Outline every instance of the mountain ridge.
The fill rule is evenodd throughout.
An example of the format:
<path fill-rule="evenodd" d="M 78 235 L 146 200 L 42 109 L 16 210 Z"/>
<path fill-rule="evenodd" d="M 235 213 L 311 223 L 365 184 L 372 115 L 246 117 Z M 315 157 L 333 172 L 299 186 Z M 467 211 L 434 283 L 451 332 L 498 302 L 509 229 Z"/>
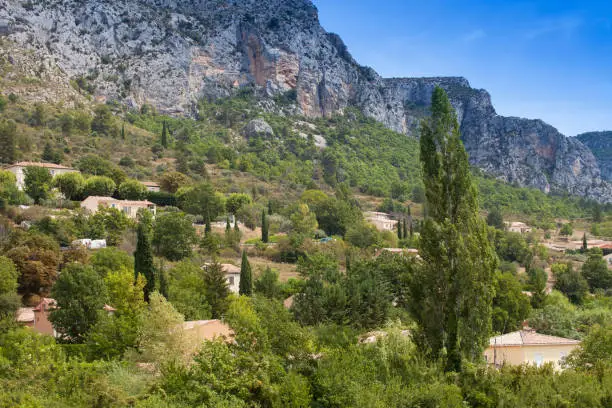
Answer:
<path fill-rule="evenodd" d="M 1 53 L 12 67 L 20 58 L 33 63 L 16 48 L 28 50 L 36 55 L 37 69 L 30 69 L 29 77 L 61 83 L 59 99 L 77 102 L 83 96 L 100 103 L 117 101 L 132 109 L 153 104 L 160 112 L 177 115 L 194 115 L 196 100 L 231 96 L 246 87 L 253 87 L 268 110 L 279 109 L 273 98 L 284 96 L 295 103 L 295 111 L 308 117 L 331 116 L 353 105 L 391 129 L 415 137 L 419 121 L 427 115 L 433 88 L 438 85 L 446 90 L 457 113 L 464 142 L 472 164 L 507 182 L 548 191 L 563 191 L 605 202 L 612 202 L 612 187 L 602 179 L 597 161 L 589 149 L 576 139 L 565 137 L 553 127 L 539 120 L 500 116 L 496 113 L 487 90 L 471 88 L 468 80 L 461 77 L 405 78 L 382 78 L 374 69 L 357 64 L 339 35 L 325 31 L 319 23 L 317 8 L 309 0 L 236 0 L 132 0 L 123 2 L 76 0 L 34 1 L 0 0 L 0 37 L 15 45 L 9 55 Z M 55 90 L 49 90 L 43 97 L 53 99 Z"/>

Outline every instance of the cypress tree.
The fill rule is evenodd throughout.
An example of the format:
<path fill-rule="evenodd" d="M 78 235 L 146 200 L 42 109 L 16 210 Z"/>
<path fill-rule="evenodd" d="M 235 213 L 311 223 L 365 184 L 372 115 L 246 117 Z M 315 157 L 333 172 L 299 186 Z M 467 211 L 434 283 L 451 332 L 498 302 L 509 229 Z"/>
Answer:
<path fill-rule="evenodd" d="M 212 318 L 217 319 L 222 318 L 229 306 L 229 301 L 228 299 L 230 292 L 223 268 L 215 259 L 212 263 L 205 268 L 203 276 L 203 281 L 205 289 L 205 298 L 211 307 Z"/>
<path fill-rule="evenodd" d="M 166 122 L 164 119 L 163 125 L 161 139 L 161 145 L 165 148 L 169 147 L 168 146 L 168 132 Z"/>
<path fill-rule="evenodd" d="M 121 133 L 121 139 L 124 140 L 125 140 L 125 123 L 122 124 Z"/>
<path fill-rule="evenodd" d="M 16 123 L 12 120 L 4 120 L 0 122 L 0 163 L 12 163 L 16 160 L 17 156 L 17 127 Z"/>
<path fill-rule="evenodd" d="M 267 217 L 265 210 L 262 210 L 262 228 L 261 232 L 262 236 L 261 235 L 262 242 L 267 243 L 268 243 L 269 239 L 269 225 Z"/>
<path fill-rule="evenodd" d="M 225 230 L 227 234 L 228 233 L 231 231 L 231 226 L 229 217 L 227 217 L 226 220 L 226 226 Z"/>
<path fill-rule="evenodd" d="M 273 214 L 272 203 L 270 199 L 267 204 L 268 214 L 268 215 L 272 215 Z"/>
<path fill-rule="evenodd" d="M 234 219 L 234 231 L 238 234 L 240 234 L 240 231 L 237 218 L 235 216 Z"/>
<path fill-rule="evenodd" d="M 148 210 L 144 210 L 139 213 L 139 220 L 137 230 L 137 243 L 134 255 L 134 262 L 135 277 L 137 278 L 139 274 L 142 274 L 146 280 L 146 284 L 144 288 L 144 297 L 147 302 L 149 298 L 149 294 L 155 291 L 155 270 L 153 262 L 153 255 L 151 242 L 152 216 Z"/>
<path fill-rule="evenodd" d="M 240 272 L 239 293 L 241 295 L 251 296 L 253 291 L 252 270 L 249 262 L 247 256 L 246 251 L 243 251 L 242 254 L 241 268 Z"/>
<path fill-rule="evenodd" d="M 422 225 L 419 253 L 423 260 L 423 267 L 416 272 L 412 286 L 413 304 L 411 311 L 418 326 L 416 339 L 419 347 L 433 359 L 444 357 L 442 351 L 446 350 L 446 371 L 461 371 L 463 359 L 474 361 L 481 359 L 491 331 L 491 306 L 493 294 L 493 274 L 497 265 L 497 257 L 488 240 L 486 224 L 479 215 L 478 194 L 473 183 L 467 154 L 460 139 L 460 132 L 455 112 L 446 94 L 440 87 L 435 87 L 432 98 L 432 116 L 421 124 L 420 153 L 426 197 L 425 204 L 427 215 Z"/>
<path fill-rule="evenodd" d="M 400 220 L 398 220 L 397 225 L 397 235 L 399 240 L 403 239 L 402 226 L 402 221 Z"/>
<path fill-rule="evenodd" d="M 209 235 L 210 234 L 212 230 L 211 225 L 210 218 L 207 214 L 205 222 L 205 235 Z"/>
<path fill-rule="evenodd" d="M 587 252 L 588 248 L 587 239 L 586 233 L 583 234 L 583 239 L 582 248 L 583 252 Z"/>
<path fill-rule="evenodd" d="M 412 219 L 409 224 L 409 236 L 412 240 L 413 236 L 413 226 Z"/>
<path fill-rule="evenodd" d="M 404 239 L 408 238 L 408 235 L 407 222 L 405 218 L 403 220 L 403 237 Z"/>

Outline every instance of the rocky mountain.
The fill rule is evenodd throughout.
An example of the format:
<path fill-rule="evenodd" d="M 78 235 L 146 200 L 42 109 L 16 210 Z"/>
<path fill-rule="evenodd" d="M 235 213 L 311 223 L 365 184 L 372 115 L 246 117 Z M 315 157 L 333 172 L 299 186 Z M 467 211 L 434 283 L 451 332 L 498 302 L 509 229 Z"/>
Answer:
<path fill-rule="evenodd" d="M 291 101 L 295 112 L 311 117 L 329 116 L 353 105 L 397 132 L 415 136 L 419 120 L 428 114 L 432 90 L 437 84 L 446 89 L 457 111 L 465 144 L 473 164 L 506 181 L 549 191 L 559 190 L 612 203 L 612 186 L 601 180 L 596 158 L 579 140 L 561 135 L 557 130 L 541 121 L 497 116 L 487 91 L 472 89 L 465 78 L 382 78 L 375 71 L 356 62 L 339 36 L 325 31 L 319 24 L 317 8 L 307 0 L 0 0 L 0 67 L 5 73 L 4 89 L 32 100 L 58 100 L 75 104 L 85 97 L 92 97 L 98 102 L 117 101 L 135 109 L 147 103 L 168 114 L 193 114 L 197 99 L 228 96 L 245 89 L 254 89 L 266 109 L 279 109 L 278 101 Z M 17 77 L 29 79 L 27 87 Z"/>
<path fill-rule="evenodd" d="M 590 149 L 598 162 L 601 172 L 601 177 L 608 181 L 612 181 L 612 131 L 601 131 L 599 132 L 588 132 L 576 136 L 576 138 Z"/>

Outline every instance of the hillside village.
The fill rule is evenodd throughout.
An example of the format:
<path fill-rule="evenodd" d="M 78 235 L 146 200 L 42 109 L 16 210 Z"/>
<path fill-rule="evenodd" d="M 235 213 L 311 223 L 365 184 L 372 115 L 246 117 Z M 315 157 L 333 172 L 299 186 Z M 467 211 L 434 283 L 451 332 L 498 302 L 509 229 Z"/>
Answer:
<path fill-rule="evenodd" d="M 604 133 L 568 138 L 543 121 L 497 115 L 488 92 L 459 77 L 385 78 L 354 60 L 340 37 L 321 28 L 316 7 L 308 0 L 215 1 L 0 1 L 0 408 L 68 407 L 73 408 L 373 408 L 612 407 L 612 187 Z"/>

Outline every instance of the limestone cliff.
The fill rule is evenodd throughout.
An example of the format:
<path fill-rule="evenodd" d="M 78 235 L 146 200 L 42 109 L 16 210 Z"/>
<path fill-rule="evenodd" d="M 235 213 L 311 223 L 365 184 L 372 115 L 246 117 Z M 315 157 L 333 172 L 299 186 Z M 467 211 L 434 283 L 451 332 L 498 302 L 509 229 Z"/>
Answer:
<path fill-rule="evenodd" d="M 602 178 L 608 181 L 612 181 L 612 131 L 601 131 L 599 132 L 589 132 L 578 135 L 576 138 L 590 149 L 595 157 L 600 167 Z"/>
<path fill-rule="evenodd" d="M 457 111 L 465 144 L 473 164 L 505 180 L 546 190 L 561 190 L 612 203 L 612 188 L 600 179 L 599 167 L 591 152 L 576 139 L 568 139 L 542 121 L 502 117 L 496 114 L 487 91 L 473 89 L 464 78 L 381 78 L 375 71 L 356 62 L 339 36 L 325 31 L 319 24 L 317 10 L 309 0 L 122 0 L 0 0 L 0 62 L 10 69 L 30 71 L 29 75 L 57 84 L 44 90 L 44 99 L 76 100 L 79 96 L 70 84 L 77 84 L 81 93 L 90 92 L 98 102 L 115 100 L 132 107 L 150 104 L 168 114 L 191 114 L 195 103 L 199 98 L 228 96 L 242 89 L 253 87 L 267 109 L 274 109 L 275 95 L 294 100 L 296 112 L 312 117 L 325 116 L 340 112 L 348 106 L 356 106 L 391 129 L 415 136 L 419 120 L 428 114 L 432 90 L 437 84 L 446 89 Z M 10 80 L 2 85 L 26 98 L 41 99 L 41 92 L 22 88 L 13 89 Z"/>

